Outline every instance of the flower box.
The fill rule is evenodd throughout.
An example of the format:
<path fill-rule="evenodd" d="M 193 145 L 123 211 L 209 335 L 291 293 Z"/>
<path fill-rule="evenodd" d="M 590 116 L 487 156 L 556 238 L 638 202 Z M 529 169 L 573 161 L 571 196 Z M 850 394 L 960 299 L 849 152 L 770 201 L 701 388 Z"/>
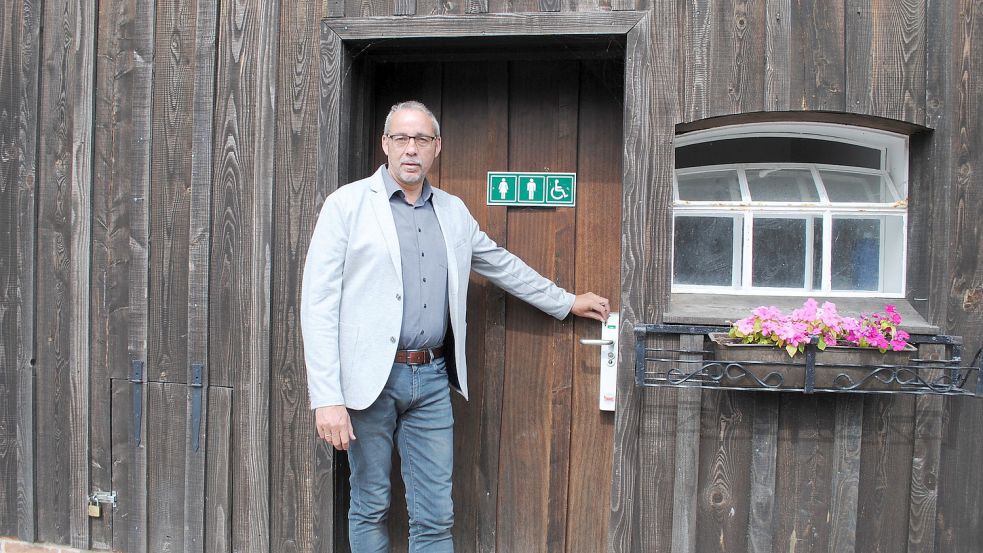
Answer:
<path fill-rule="evenodd" d="M 807 386 L 807 354 L 790 356 L 785 349 L 771 344 L 747 344 L 725 333 L 713 333 L 709 335 L 714 353 L 714 367 L 704 371 L 704 378 L 710 377 L 723 387 L 791 389 L 886 391 L 900 390 L 907 383 L 915 383 L 919 380 L 918 369 L 912 366 L 912 357 L 918 350 L 909 344 L 900 351 L 880 351 L 875 348 L 844 346 L 831 346 L 816 353 L 814 380 L 811 386 Z"/>

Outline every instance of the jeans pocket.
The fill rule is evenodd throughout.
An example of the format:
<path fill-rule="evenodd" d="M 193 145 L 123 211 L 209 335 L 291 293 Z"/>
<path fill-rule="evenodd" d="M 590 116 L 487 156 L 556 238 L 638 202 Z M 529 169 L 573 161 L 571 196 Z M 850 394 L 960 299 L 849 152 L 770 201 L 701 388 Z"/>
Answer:
<path fill-rule="evenodd" d="M 439 375 L 447 375 L 447 368 L 446 363 L 443 357 L 436 359 L 431 363 L 435 373 Z"/>

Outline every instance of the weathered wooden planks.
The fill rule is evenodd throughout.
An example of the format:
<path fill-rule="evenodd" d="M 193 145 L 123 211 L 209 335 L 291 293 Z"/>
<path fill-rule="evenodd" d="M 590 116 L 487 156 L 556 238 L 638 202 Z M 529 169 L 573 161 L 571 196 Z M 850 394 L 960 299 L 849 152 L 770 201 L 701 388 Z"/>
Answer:
<path fill-rule="evenodd" d="M 496 548 L 500 442 L 505 359 L 505 294 L 481 277 L 473 277 L 469 287 L 469 312 L 484 314 L 469 321 L 468 353 L 470 401 L 466 402 L 455 394 L 453 398 L 455 413 L 455 547 L 463 551 L 493 552 Z M 506 209 L 486 206 L 484 181 L 479 180 L 488 167 L 508 167 L 508 67 L 506 62 L 485 63 L 447 63 L 443 70 L 442 113 L 443 159 L 440 178 L 441 187 L 461 198 L 489 237 L 502 245 L 506 241 Z"/>
<path fill-rule="evenodd" d="M 764 394 L 755 398 L 751 435 L 752 454 L 750 472 L 748 530 L 747 535 L 748 553 L 771 553 L 774 539 L 775 493 L 780 398 L 777 394 Z"/>
<path fill-rule="evenodd" d="M 5 160 L 0 168 L 0 310 L 0 387 L 3 391 L 3 405 L 0 409 L 0 480 L 0 535 L 15 535 L 22 540 L 33 541 L 36 534 L 34 455 L 36 436 L 34 432 L 35 288 L 35 193 L 37 189 L 38 91 L 41 10 L 29 2 L 4 4 L 0 9 L 0 88 L 0 147 Z"/>
<path fill-rule="evenodd" d="M 249 553 L 269 550 L 269 366 L 272 209 L 274 174 L 276 83 L 278 52 L 279 2 L 242 1 L 220 3 L 218 39 L 218 63 L 214 150 L 211 271 L 209 285 L 209 384 L 233 386 L 232 423 L 232 549 Z"/>
<path fill-rule="evenodd" d="M 232 467 L 234 463 L 232 456 L 232 412 L 233 390 L 223 387 L 211 387 L 208 394 L 207 425 L 209 429 L 208 442 L 208 459 L 205 496 L 205 521 L 206 535 L 205 550 L 209 552 L 227 553 L 232 551 L 233 514 L 232 507 Z"/>
<path fill-rule="evenodd" d="M 695 532 L 694 551 L 701 552 L 718 551 L 722 553 L 748 550 L 748 533 L 750 513 L 751 483 L 750 472 L 758 469 L 753 464 L 752 438 L 754 427 L 754 394 L 741 392 L 714 391 L 704 393 L 701 413 L 699 454 L 694 472 L 698 478 L 698 507 Z M 767 469 L 767 463 L 760 468 Z"/>
<path fill-rule="evenodd" d="M 766 36 L 765 5 L 762 1 L 729 0 L 724 2 L 706 1 L 687 3 L 686 19 L 688 34 L 687 39 L 691 54 L 681 54 L 685 67 L 685 120 L 695 120 L 709 117 L 761 110 L 764 97 Z"/>
<path fill-rule="evenodd" d="M 938 488 L 941 455 L 943 398 L 936 396 L 920 396 L 915 399 L 915 412 L 910 492 L 907 552 L 912 553 L 927 553 L 935 551 L 937 546 L 936 535 Z M 946 359 L 946 347 L 938 345 L 924 345 L 919 347 L 919 359 Z M 931 383 L 944 376 L 943 369 L 929 369 L 921 371 L 921 376 Z"/>
<path fill-rule="evenodd" d="M 585 208 L 577 214 L 575 279 L 577 292 L 592 291 L 610 300 L 612 313 L 619 309 L 620 254 L 620 227 L 607 217 L 593 215 L 594 211 L 613 215 L 621 213 L 621 166 L 624 65 L 622 60 L 581 61 L 581 81 L 577 172 L 579 183 L 586 183 L 578 189 L 578 203 Z M 569 488 L 567 514 L 567 552 L 587 551 L 602 552 L 606 549 L 609 520 L 610 477 L 614 443 L 614 414 L 598 410 L 601 360 L 597 346 L 584 346 L 575 341 L 571 414 Z M 600 338 L 600 324 L 592 320 L 574 319 L 574 338 Z"/>
<path fill-rule="evenodd" d="M 95 120 L 103 123 L 95 126 L 92 216 L 92 269 L 91 298 L 92 342 L 90 467 L 93 490 L 113 491 L 111 378 L 129 378 L 129 359 L 131 311 L 136 312 L 146 294 L 147 267 L 145 254 L 150 166 L 155 5 L 127 0 L 118 0 L 102 4 L 100 11 Z M 92 544 L 94 548 L 113 548 L 114 517 L 108 515 L 92 520 Z M 116 419 L 117 424 L 128 427 L 132 424 L 131 418 Z M 147 326 L 145 322 L 135 327 L 144 331 L 143 342 Z M 134 283 L 130 275 L 139 275 Z"/>
<path fill-rule="evenodd" d="M 793 37 L 791 54 L 788 59 L 790 64 L 790 83 L 789 108 L 793 110 L 816 110 L 843 111 L 845 105 L 844 4 L 839 0 L 793 0 L 787 23 L 790 27 L 789 34 Z"/>
<path fill-rule="evenodd" d="M 833 464 L 830 506 L 830 521 L 829 552 L 851 552 L 855 550 L 857 530 L 857 513 L 861 460 L 861 452 L 863 421 L 863 402 L 859 397 L 841 396 L 836 399 L 832 459 Z"/>
<path fill-rule="evenodd" d="M 343 40 L 364 39 L 440 37 L 485 36 L 518 36 L 568 34 L 593 35 L 623 35 L 629 32 L 644 15 L 636 12 L 614 12 L 570 13 L 564 12 L 553 14 L 523 13 L 509 13 L 469 15 L 418 16 L 412 19 L 412 25 L 406 25 L 407 19 L 394 17 L 354 17 L 346 19 L 343 25 L 333 25 L 331 20 L 327 20 Z"/>
<path fill-rule="evenodd" d="M 314 475 L 317 440 L 307 394 L 305 367 L 300 329 L 300 292 L 304 261 L 317 215 L 318 199 L 325 196 L 323 186 L 316 178 L 317 167 L 319 78 L 317 16 L 320 0 L 309 0 L 285 4 L 280 13 L 281 32 L 277 81 L 279 101 L 277 107 L 276 187 L 274 193 L 273 263 L 271 309 L 271 365 L 270 430 L 271 504 L 278 506 L 271 510 L 271 551 L 315 551 L 315 531 L 330 529 L 334 521 L 323 518 L 331 513 L 318 509 L 314 494 L 321 493 Z"/>
<path fill-rule="evenodd" d="M 864 399 L 862 444 L 858 494 L 857 519 L 857 528 L 863 528 L 856 535 L 856 547 L 859 552 L 872 550 L 893 551 L 905 550 L 907 546 L 913 443 L 913 434 L 915 398 L 908 396 L 872 396 Z"/>
<path fill-rule="evenodd" d="M 44 3 L 43 20 L 44 32 L 41 83 L 38 205 L 37 296 L 38 375 L 36 391 L 37 457 L 46 461 L 37 465 L 36 473 L 38 512 L 38 539 L 85 548 L 89 546 L 89 524 L 86 509 L 88 491 L 89 415 L 89 272 L 92 175 L 91 171 L 94 92 L 94 55 L 95 23 L 94 2 L 51 2 Z"/>
<path fill-rule="evenodd" d="M 674 553 L 694 553 L 700 550 L 697 543 L 698 523 L 698 505 L 703 502 L 698 501 L 701 460 L 704 451 L 701 447 L 701 419 L 702 390 L 698 388 L 682 388 L 677 391 L 676 421 L 675 468 L 673 487 L 673 497 L 671 549 Z M 681 335 L 679 339 L 679 350 L 699 352 L 703 350 L 703 335 Z M 703 355 L 699 353 L 679 355 L 680 360 L 702 362 Z M 708 404 L 715 405 L 722 395 L 718 393 L 710 393 L 706 398 Z M 719 413 L 719 407 L 707 411 L 715 427 Z M 681 367 L 692 369 L 698 365 L 681 364 Z M 711 428 L 711 434 L 715 433 L 716 428 Z"/>
<path fill-rule="evenodd" d="M 845 11 L 846 65 L 846 111 L 880 116 L 922 124 L 925 119 L 925 46 L 926 2 L 922 0 L 905 0 L 883 3 L 866 0 L 847 0 Z"/>
<path fill-rule="evenodd" d="M 513 500 L 499 503 L 498 546 L 499 551 L 546 551 L 552 548 L 564 550 L 570 416 L 570 386 L 572 359 L 572 325 L 554 320 L 511 296 L 506 300 L 508 325 L 506 329 L 505 354 L 506 369 L 502 413 L 500 493 Z M 576 152 L 579 67 L 576 62 L 557 62 L 547 66 L 528 62 L 513 62 L 510 66 L 509 165 L 511 170 L 570 171 L 576 169 Z M 509 212 L 507 248 L 561 287 L 574 287 L 574 209 L 549 210 L 517 210 Z"/>

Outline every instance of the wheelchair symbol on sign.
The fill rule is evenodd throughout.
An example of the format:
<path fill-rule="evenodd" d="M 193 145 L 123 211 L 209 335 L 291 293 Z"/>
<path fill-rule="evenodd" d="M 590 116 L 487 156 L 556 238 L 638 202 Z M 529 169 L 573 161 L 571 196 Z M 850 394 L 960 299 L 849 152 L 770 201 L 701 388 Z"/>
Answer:
<path fill-rule="evenodd" d="M 565 188 L 559 184 L 559 179 L 555 179 L 553 182 L 553 187 L 549 190 L 550 198 L 557 201 L 562 200 L 569 198 L 569 194 Z"/>

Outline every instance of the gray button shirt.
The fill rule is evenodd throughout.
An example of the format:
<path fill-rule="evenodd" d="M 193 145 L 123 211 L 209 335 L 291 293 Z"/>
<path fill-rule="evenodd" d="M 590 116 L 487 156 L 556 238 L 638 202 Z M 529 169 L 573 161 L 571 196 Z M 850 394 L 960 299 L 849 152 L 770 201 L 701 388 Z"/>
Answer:
<path fill-rule="evenodd" d="M 407 203 L 404 193 L 386 169 L 382 173 L 389 199 L 400 247 L 403 288 L 403 314 L 399 348 L 404 349 L 430 348 L 442 345 L 448 325 L 449 315 L 447 273 L 447 257 L 444 238 L 432 204 L 433 191 L 428 181 L 424 181 L 420 196 L 414 204 Z"/>

